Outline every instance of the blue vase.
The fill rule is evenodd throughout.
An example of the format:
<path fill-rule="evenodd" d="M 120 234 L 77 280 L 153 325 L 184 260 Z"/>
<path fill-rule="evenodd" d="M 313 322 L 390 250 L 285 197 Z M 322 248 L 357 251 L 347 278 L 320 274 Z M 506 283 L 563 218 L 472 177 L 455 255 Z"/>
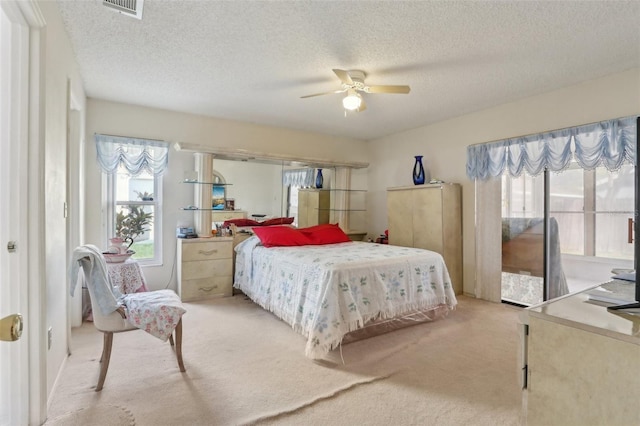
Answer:
<path fill-rule="evenodd" d="M 316 188 L 321 189 L 323 186 L 323 180 L 322 169 L 320 168 L 318 169 L 317 170 L 317 174 L 315 184 Z"/>
<path fill-rule="evenodd" d="M 415 161 L 413 169 L 413 181 L 415 185 L 420 185 L 425 183 L 425 171 L 422 162 L 423 155 L 420 155 L 415 156 Z"/>

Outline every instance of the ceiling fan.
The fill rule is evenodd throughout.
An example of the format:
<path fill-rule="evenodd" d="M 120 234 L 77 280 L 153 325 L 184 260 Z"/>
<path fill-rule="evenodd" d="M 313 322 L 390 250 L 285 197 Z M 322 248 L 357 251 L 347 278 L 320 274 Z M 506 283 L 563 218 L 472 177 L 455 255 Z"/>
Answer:
<path fill-rule="evenodd" d="M 365 72 L 360 70 L 349 70 L 333 69 L 333 71 L 338 77 L 342 83 L 340 90 L 331 91 L 303 96 L 300 98 L 306 98 L 323 95 L 347 92 L 347 96 L 343 99 L 343 105 L 345 110 L 358 112 L 366 110 L 366 105 L 362 97 L 359 92 L 372 93 L 406 94 L 410 92 L 410 87 L 406 85 L 374 85 L 370 86 L 365 84 L 364 80 L 366 76 Z"/>

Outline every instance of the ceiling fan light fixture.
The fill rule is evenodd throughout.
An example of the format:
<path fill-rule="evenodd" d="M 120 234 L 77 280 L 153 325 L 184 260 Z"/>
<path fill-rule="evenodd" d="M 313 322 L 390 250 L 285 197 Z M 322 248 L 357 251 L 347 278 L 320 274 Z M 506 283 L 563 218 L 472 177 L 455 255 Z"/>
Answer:
<path fill-rule="evenodd" d="M 349 88 L 347 96 L 342 101 L 344 109 L 351 111 L 355 111 L 359 109 L 362 103 L 362 99 L 361 95 L 354 90 Z"/>

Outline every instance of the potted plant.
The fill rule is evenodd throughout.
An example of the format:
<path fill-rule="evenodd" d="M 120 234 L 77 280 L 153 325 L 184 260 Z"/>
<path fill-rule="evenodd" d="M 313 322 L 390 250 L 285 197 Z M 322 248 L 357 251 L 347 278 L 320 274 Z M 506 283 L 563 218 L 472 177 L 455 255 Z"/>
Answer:
<path fill-rule="evenodd" d="M 149 193 L 145 191 L 143 192 L 138 191 L 134 191 L 142 201 L 153 201 L 153 193 Z"/>
<path fill-rule="evenodd" d="M 129 205 L 124 207 L 129 211 L 126 215 L 123 211 L 118 212 L 116 216 L 116 221 L 115 228 L 116 238 L 120 239 L 122 243 L 128 243 L 125 251 L 129 249 L 137 237 L 150 230 L 148 226 L 150 224 L 153 217 L 153 213 L 144 211 L 143 206 Z"/>

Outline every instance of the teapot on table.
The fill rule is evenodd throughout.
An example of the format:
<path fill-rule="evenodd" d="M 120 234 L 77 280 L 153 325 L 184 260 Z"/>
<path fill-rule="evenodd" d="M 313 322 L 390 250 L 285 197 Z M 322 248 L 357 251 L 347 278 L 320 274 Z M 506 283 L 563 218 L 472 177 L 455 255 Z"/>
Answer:
<path fill-rule="evenodd" d="M 111 245 L 109 246 L 108 251 L 109 253 L 118 254 L 126 254 L 129 246 L 133 243 L 133 239 L 129 237 L 125 238 L 115 237 L 109 240 Z M 130 244 L 127 244 L 127 240 L 131 242 Z"/>

